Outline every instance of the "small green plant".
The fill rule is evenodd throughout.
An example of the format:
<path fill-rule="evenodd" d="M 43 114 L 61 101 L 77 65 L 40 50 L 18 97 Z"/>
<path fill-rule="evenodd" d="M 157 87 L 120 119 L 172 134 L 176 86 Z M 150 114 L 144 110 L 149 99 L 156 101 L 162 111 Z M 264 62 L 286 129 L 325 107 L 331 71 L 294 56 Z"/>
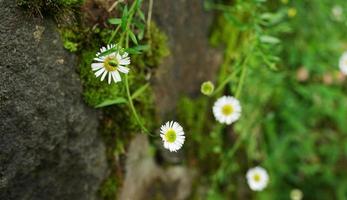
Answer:
<path fill-rule="evenodd" d="M 99 63 L 93 63 L 92 68 L 97 71 L 96 76 L 101 76 L 101 81 L 108 75 L 108 81 L 109 85 L 112 79 L 116 82 L 122 81 L 119 72 L 124 73 L 124 82 L 127 99 L 126 101 L 130 108 L 138 124 L 143 132 L 150 134 L 138 115 L 133 102 L 133 98 L 129 87 L 128 76 L 129 68 L 124 66 L 130 64 L 130 58 L 128 57 L 128 53 L 133 54 L 139 54 L 149 47 L 144 45 L 139 45 L 139 41 L 143 39 L 145 24 L 145 20 L 144 15 L 141 10 L 141 0 L 135 0 L 131 5 L 129 9 L 127 5 L 123 6 L 122 17 L 120 18 L 113 18 L 109 19 L 109 23 L 115 25 L 116 27 L 112 33 L 108 43 L 114 43 L 117 45 L 108 45 L 107 48 L 102 47 L 94 60 L 101 62 Z M 107 100 L 107 102 L 103 102 L 96 107 L 101 107 L 120 103 L 124 103 L 124 98 L 119 96 L 112 100 Z M 140 94 L 143 90 L 141 86 L 135 93 Z M 139 32 L 136 36 L 134 33 L 135 29 Z M 130 47 L 130 43 L 137 45 L 133 47 Z M 116 43 L 112 41 L 116 39 Z"/>

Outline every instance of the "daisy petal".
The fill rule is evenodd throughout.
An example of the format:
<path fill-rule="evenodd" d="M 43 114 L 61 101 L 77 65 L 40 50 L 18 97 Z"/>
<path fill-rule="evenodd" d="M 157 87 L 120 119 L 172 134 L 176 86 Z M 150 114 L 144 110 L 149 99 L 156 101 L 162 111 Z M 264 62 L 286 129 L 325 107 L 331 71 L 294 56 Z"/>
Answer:
<path fill-rule="evenodd" d="M 105 78 L 108 72 L 106 69 L 102 75 L 101 80 L 102 82 Z"/>
<path fill-rule="evenodd" d="M 123 66 L 119 66 L 118 69 L 120 72 L 127 74 L 129 72 L 129 68 Z"/>
<path fill-rule="evenodd" d="M 115 77 L 115 78 L 117 81 L 117 82 L 121 81 L 121 77 L 118 71 L 114 71 L 113 73 Z"/>
<path fill-rule="evenodd" d="M 112 77 L 111 73 L 108 73 L 108 84 L 112 83 L 111 82 L 111 75 Z"/>
<path fill-rule="evenodd" d="M 94 74 L 96 75 L 94 76 L 99 77 L 105 70 L 106 69 L 102 68 Z"/>
<path fill-rule="evenodd" d="M 92 70 L 95 71 L 103 67 L 103 63 L 92 63 L 91 67 L 92 65 Z"/>

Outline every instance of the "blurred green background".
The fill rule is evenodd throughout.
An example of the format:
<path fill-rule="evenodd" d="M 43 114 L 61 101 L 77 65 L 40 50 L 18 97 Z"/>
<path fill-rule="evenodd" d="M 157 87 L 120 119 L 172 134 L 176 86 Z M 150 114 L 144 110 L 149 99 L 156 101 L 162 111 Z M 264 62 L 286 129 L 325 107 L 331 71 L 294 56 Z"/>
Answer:
<path fill-rule="evenodd" d="M 347 1 L 343 0 L 295 0 L 267 1 L 260 0 L 240 1 L 205 1 L 205 8 L 219 12 L 210 38 L 212 45 L 224 49 L 224 62 L 219 73 L 217 87 L 226 80 L 230 80 L 223 89 L 211 98 L 202 96 L 198 101 L 187 98 L 182 99 L 180 107 L 181 113 L 180 118 L 187 132 L 192 132 L 193 140 L 187 140 L 188 145 L 187 150 L 189 164 L 201 168 L 202 174 L 198 181 L 212 186 L 208 191 L 208 199 L 273 199 L 277 200 L 290 199 L 290 193 L 294 188 L 302 191 L 305 199 L 320 199 L 325 200 L 334 199 L 343 200 L 347 199 L 347 85 L 346 76 L 341 73 L 338 66 L 340 57 L 347 48 Z M 210 108 L 216 98 L 223 94 L 236 95 L 240 100 L 243 107 L 242 118 L 231 127 L 218 125 L 211 116 Z M 248 189 L 245 177 L 247 170 L 257 165 L 264 167 L 270 175 L 269 186 L 263 192 L 253 192 Z M 197 194 L 192 199 L 202 198 Z M 200 109 L 206 106 L 206 110 Z"/>

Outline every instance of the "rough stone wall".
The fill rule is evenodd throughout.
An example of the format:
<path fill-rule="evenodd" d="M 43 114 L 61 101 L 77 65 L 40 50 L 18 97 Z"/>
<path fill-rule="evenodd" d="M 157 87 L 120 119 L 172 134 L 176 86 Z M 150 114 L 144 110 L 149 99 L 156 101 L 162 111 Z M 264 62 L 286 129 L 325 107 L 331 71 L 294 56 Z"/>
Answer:
<path fill-rule="evenodd" d="M 191 189 L 192 181 L 195 175 L 195 171 L 187 168 L 184 166 L 175 166 L 163 167 L 158 165 L 150 151 L 149 144 L 147 137 L 144 135 L 138 134 L 132 141 L 129 147 L 129 150 L 127 154 L 126 167 L 126 174 L 122 189 L 119 193 L 119 200 L 147 200 L 154 199 L 177 200 L 181 200 L 188 199 Z"/>
<path fill-rule="evenodd" d="M 55 23 L 49 17 L 41 18 L 36 18 L 15 7 L 15 0 L 0 0 L 0 69 L 1 73 L 0 104 L 0 199 L 4 200 L 21 199 L 19 200 L 34 199 L 66 199 L 83 200 L 96 199 L 96 192 L 106 172 L 106 164 L 103 144 L 97 133 L 98 120 L 97 113 L 85 105 L 81 97 L 82 89 L 76 69 L 76 58 L 63 49 Z"/>
<path fill-rule="evenodd" d="M 54 23 L 49 17 L 42 18 L 35 18 L 17 8 L 14 0 L 0 0 L 0 69 L 1 73 L 0 106 L 0 199 L 8 200 L 17 199 L 57 199 L 62 200 L 66 199 L 83 200 L 96 199 L 95 193 L 107 170 L 105 159 L 104 147 L 97 133 L 98 120 L 96 112 L 84 105 L 81 95 L 82 90 L 76 70 L 74 56 L 64 50 Z M 204 11 L 202 0 L 154 0 L 153 18 L 162 30 L 168 35 L 171 54 L 158 69 L 154 83 L 157 110 L 159 115 L 163 120 L 175 110 L 177 101 L 182 93 L 193 96 L 198 94 L 200 85 L 203 81 L 211 79 L 217 71 L 221 58 L 220 54 L 208 45 L 208 35 L 213 15 Z M 156 187 L 146 194 L 142 193 L 137 197 L 150 198 L 150 194 L 155 194 L 166 188 L 174 188 L 172 197 L 183 199 L 189 195 L 190 181 L 185 174 L 191 170 L 178 166 L 173 166 L 174 173 L 160 168 L 152 159 L 151 162 L 154 170 L 149 170 L 150 174 L 160 169 L 162 175 L 153 177 L 145 174 L 143 180 L 150 183 L 159 182 L 160 187 Z M 127 197 L 132 193 L 126 193 L 132 185 L 131 177 L 135 172 L 128 168 L 124 187 L 120 195 Z M 176 195 L 183 194 L 176 190 L 182 186 L 186 188 L 188 192 L 181 197 Z M 138 193 L 151 187 L 149 185 L 135 189 Z M 168 177 L 170 173 L 175 175 L 166 182 L 159 177 Z M 144 171 L 140 169 L 139 173 Z"/>
<path fill-rule="evenodd" d="M 154 85 L 155 89 L 157 110 L 159 115 L 164 118 L 175 110 L 177 101 L 181 94 L 196 96 L 200 91 L 200 86 L 202 82 L 213 79 L 222 60 L 221 53 L 209 45 L 209 33 L 213 19 L 213 13 L 206 11 L 203 6 L 203 0 L 154 0 L 153 9 L 153 18 L 160 28 L 168 35 L 171 54 L 158 69 Z"/>

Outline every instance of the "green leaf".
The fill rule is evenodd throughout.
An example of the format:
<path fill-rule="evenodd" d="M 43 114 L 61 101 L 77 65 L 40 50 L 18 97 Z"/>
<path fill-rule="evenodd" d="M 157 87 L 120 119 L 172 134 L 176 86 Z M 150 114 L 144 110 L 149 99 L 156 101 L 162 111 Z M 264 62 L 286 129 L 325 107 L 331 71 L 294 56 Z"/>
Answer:
<path fill-rule="evenodd" d="M 129 31 L 129 35 L 132 41 L 137 45 L 138 45 L 138 43 L 136 37 L 132 31 Z"/>
<path fill-rule="evenodd" d="M 145 17 L 142 11 L 139 9 L 138 12 L 137 12 L 141 20 L 143 20 L 145 23 L 145 20 L 146 22 Z"/>
<path fill-rule="evenodd" d="M 140 30 L 137 36 L 140 41 L 143 39 L 144 35 L 144 31 L 142 30 Z"/>
<path fill-rule="evenodd" d="M 141 30 L 144 30 L 145 28 L 144 22 L 143 24 L 141 21 L 135 19 L 132 21 L 135 26 L 136 27 Z"/>
<path fill-rule="evenodd" d="M 142 40 L 144 36 L 145 30 L 144 32 L 145 28 L 145 24 L 138 20 L 134 19 L 133 22 L 133 23 L 135 26 L 135 27 L 139 29 L 137 36 L 138 40 Z"/>
<path fill-rule="evenodd" d="M 137 33 L 137 38 L 139 38 L 139 40 L 142 40 L 144 35 L 145 35 L 145 32 L 141 30 L 139 33 L 138 35 Z"/>
<path fill-rule="evenodd" d="M 136 48 L 134 49 L 141 51 L 145 51 L 149 50 L 150 46 L 148 45 L 139 45 L 133 48 Z"/>
<path fill-rule="evenodd" d="M 277 38 L 272 36 L 264 35 L 260 37 L 260 41 L 264 43 L 275 44 L 279 43 L 281 41 Z"/>
<path fill-rule="evenodd" d="M 123 11 L 123 12 L 121 20 L 121 26 L 123 31 L 125 31 L 127 25 L 128 13 L 128 9 L 127 5 L 126 5 Z"/>
<path fill-rule="evenodd" d="M 117 25 L 122 23 L 122 19 L 118 18 L 110 18 L 112 19 L 108 19 L 108 22 L 111 24 Z"/>
<path fill-rule="evenodd" d="M 127 100 L 125 98 L 119 97 L 118 98 L 111 100 L 106 100 L 103 102 L 95 106 L 95 108 L 99 108 L 112 105 L 117 104 L 122 104 L 127 103 Z"/>
<path fill-rule="evenodd" d="M 125 51 L 131 54 L 139 54 L 143 51 L 145 51 L 149 49 L 149 45 L 139 45 L 133 48 L 129 48 L 125 49 Z"/>
<path fill-rule="evenodd" d="M 137 11 L 141 6 L 142 4 L 142 0 L 136 0 L 136 5 L 135 6 L 137 7 L 135 7 Z"/>
<path fill-rule="evenodd" d="M 240 19 L 239 19 L 232 14 L 230 13 L 225 12 L 224 15 L 224 16 L 227 21 L 228 22 L 234 25 L 239 29 L 241 30 L 245 30 L 251 27 L 251 25 L 246 23 L 241 22 Z"/>
<path fill-rule="evenodd" d="M 139 96 L 149 87 L 149 83 L 148 83 L 144 85 L 135 91 L 131 97 L 133 99 L 135 99 Z"/>
<path fill-rule="evenodd" d="M 130 54 L 141 54 L 141 51 L 138 50 L 133 48 L 127 48 L 126 51 L 127 52 Z"/>

